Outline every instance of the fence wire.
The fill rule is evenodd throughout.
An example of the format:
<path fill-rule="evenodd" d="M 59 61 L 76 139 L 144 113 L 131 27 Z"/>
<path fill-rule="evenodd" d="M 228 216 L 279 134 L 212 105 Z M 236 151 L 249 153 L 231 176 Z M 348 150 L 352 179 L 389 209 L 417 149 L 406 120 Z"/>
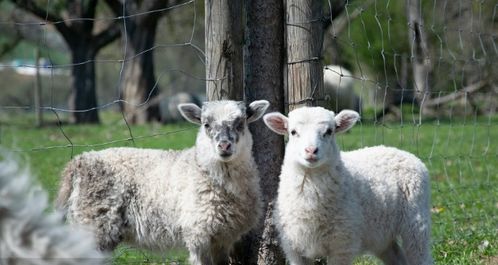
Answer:
<path fill-rule="evenodd" d="M 427 53 L 423 55 L 409 44 L 420 36 L 411 36 L 417 27 L 407 22 L 405 2 L 384 0 L 352 1 L 329 1 L 324 6 L 324 44 L 322 62 L 326 65 L 338 64 L 349 72 L 336 71 L 341 79 L 353 79 L 352 91 L 359 98 L 362 120 L 349 134 L 339 137 L 338 141 L 343 151 L 380 144 L 394 146 L 412 152 L 425 162 L 431 174 L 432 188 L 432 253 L 437 264 L 496 264 L 498 260 L 498 140 L 498 94 L 496 64 L 498 52 L 496 28 L 498 5 L 492 1 L 448 0 L 420 1 L 423 24 L 419 25 L 426 37 Z M 128 146 L 162 148 L 182 148 L 193 144 L 197 128 L 181 123 L 164 125 L 159 123 L 131 126 L 123 106 L 132 105 L 139 108 L 149 106 L 157 93 L 163 102 L 181 90 L 203 97 L 205 87 L 204 32 L 203 2 L 191 0 L 177 3 L 168 7 L 115 16 L 103 3 L 99 4 L 96 17 L 65 18 L 55 21 L 48 19 L 49 13 L 60 8 L 57 1 L 47 1 L 39 7 L 47 12 L 47 19 L 39 19 L 8 2 L 0 2 L 0 27 L 5 28 L 5 35 L 0 33 L 0 77 L 4 81 L 0 103 L 0 144 L 26 156 L 45 187 L 53 197 L 58 187 L 58 175 L 65 163 L 81 152 L 115 146 Z M 70 63 L 68 52 L 51 48 L 57 25 L 82 22 L 88 20 L 102 28 L 116 20 L 120 23 L 124 36 L 101 50 L 95 60 Z M 142 102 L 129 102 L 122 99 L 121 89 L 126 78 L 124 69 L 149 53 L 154 53 L 156 72 L 155 83 L 148 95 Z M 75 111 L 65 102 L 70 93 L 71 71 L 76 66 L 96 64 L 97 107 Z M 126 35 L 127 19 L 152 16 L 162 14 L 157 29 L 156 40 L 152 46 L 127 57 L 130 44 Z M 122 245 L 112 256 L 115 264 L 153 263 L 182 264 L 186 262 L 186 253 L 182 249 L 158 254 Z M 88 112 L 99 111 L 101 125 L 73 125 L 69 121 L 74 112 Z M 417 87 L 413 80 L 413 62 L 420 59 L 430 72 L 423 77 L 429 89 Z M 30 61 L 14 60 L 18 58 L 32 58 L 36 46 L 48 60 L 48 65 L 38 65 Z M 32 99 L 35 83 L 42 86 L 41 106 L 36 107 Z M 28 28 L 42 37 L 34 44 L 21 34 Z M 35 110 L 42 110 L 44 126 L 35 128 Z M 24 42 L 15 49 L 9 49 L 9 39 L 24 38 Z M 359 260 L 357 264 L 370 264 L 374 260 Z M 330 94 L 331 99 L 339 101 L 339 94 Z M 343 5 L 337 14 L 332 12 L 337 5 Z M 41 77 L 36 81 L 37 72 Z"/>

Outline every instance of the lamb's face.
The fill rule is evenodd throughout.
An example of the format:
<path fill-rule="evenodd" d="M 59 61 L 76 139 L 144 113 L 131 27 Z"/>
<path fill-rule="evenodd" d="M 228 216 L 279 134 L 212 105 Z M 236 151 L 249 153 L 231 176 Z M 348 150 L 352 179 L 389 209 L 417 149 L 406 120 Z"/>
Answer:
<path fill-rule="evenodd" d="M 334 113 L 321 108 L 301 108 L 289 113 L 289 120 L 288 124 L 289 140 L 287 147 L 292 155 L 294 154 L 296 161 L 300 164 L 305 167 L 313 168 L 322 165 L 325 160 L 323 158 L 332 153 L 331 150 L 335 147 L 334 143 L 333 134 L 335 130 L 334 117 Z"/>
<path fill-rule="evenodd" d="M 201 119 L 202 126 L 201 130 L 210 140 L 213 153 L 218 155 L 219 160 L 224 161 L 229 161 L 238 156 L 239 144 L 242 140 L 242 143 L 246 142 L 245 137 L 248 133 L 246 118 L 245 107 L 242 103 L 232 102 L 225 104 L 219 104 L 218 102 L 204 103 Z"/>
<path fill-rule="evenodd" d="M 341 111 L 337 116 L 333 112 L 320 107 L 303 107 L 290 112 L 288 118 L 279 113 L 272 113 L 265 115 L 264 120 L 267 126 L 274 131 L 280 134 L 289 134 L 289 139 L 286 148 L 286 156 L 302 166 L 308 168 L 315 168 L 321 166 L 327 161 L 335 159 L 334 156 L 337 152 L 337 148 L 335 142 L 335 134 L 346 131 L 353 126 L 359 117 L 359 114 L 350 110 Z"/>
<path fill-rule="evenodd" d="M 200 134 L 208 144 L 214 157 L 223 162 L 227 162 L 231 161 L 239 156 L 242 150 L 246 151 L 251 150 L 252 144 L 252 139 L 247 124 L 260 118 L 266 110 L 269 105 L 267 101 L 262 100 L 251 103 L 247 109 L 243 102 L 229 101 L 220 101 L 204 102 L 202 110 L 192 104 L 182 104 L 178 106 L 182 115 L 190 121 L 201 125 Z"/>

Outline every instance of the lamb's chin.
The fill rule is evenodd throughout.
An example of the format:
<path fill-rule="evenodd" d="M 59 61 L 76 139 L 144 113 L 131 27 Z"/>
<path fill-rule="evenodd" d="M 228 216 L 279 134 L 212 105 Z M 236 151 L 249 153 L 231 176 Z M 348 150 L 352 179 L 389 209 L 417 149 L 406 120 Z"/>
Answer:
<path fill-rule="evenodd" d="M 299 162 L 298 160 L 298 164 L 299 164 L 303 167 L 312 169 L 315 168 L 320 167 L 323 163 L 323 161 L 319 159 L 311 160 L 313 161 L 307 160 L 303 158 L 302 160 L 301 158 Z"/>
<path fill-rule="evenodd" d="M 230 162 L 234 160 L 234 155 L 225 156 L 219 155 L 217 159 L 219 160 L 217 161 L 224 162 Z"/>

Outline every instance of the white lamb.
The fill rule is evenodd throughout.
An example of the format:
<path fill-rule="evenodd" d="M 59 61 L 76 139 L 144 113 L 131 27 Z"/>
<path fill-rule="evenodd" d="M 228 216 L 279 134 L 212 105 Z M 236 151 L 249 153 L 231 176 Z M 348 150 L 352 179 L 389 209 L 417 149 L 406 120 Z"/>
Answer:
<path fill-rule="evenodd" d="M 258 170 L 252 156 L 252 137 L 247 124 L 255 121 L 263 115 L 269 104 L 266 100 L 252 102 L 247 108 L 243 102 L 227 101 L 205 102 L 202 109 L 193 104 L 181 104 L 178 109 L 186 119 L 193 123 L 202 125 L 198 134 L 195 147 L 179 151 L 171 151 L 131 148 L 112 148 L 100 151 L 87 152 L 73 159 L 67 166 L 63 174 L 63 180 L 58 199 L 59 205 L 67 210 L 67 218 L 72 222 L 85 224 L 93 227 L 101 250 L 113 250 L 120 241 L 156 250 L 160 250 L 179 245 L 185 245 L 189 251 L 191 264 L 214 264 L 225 263 L 232 245 L 244 234 L 254 227 L 261 215 L 261 207 Z"/>
<path fill-rule="evenodd" d="M 45 214 L 48 204 L 47 193 L 38 186 L 33 185 L 31 176 L 27 170 L 20 168 L 16 158 L 6 151 L 0 149 L 0 264 L 7 264 L 11 265 L 20 264 L 29 264 L 74 265 L 72 264 L 91 265 L 102 264 L 106 261 L 104 255 L 98 252 L 92 234 L 79 228 L 69 226 L 64 224 L 62 216 L 58 213 Z"/>
<path fill-rule="evenodd" d="M 428 171 L 423 163 L 412 154 L 393 148 L 383 146 L 371 147 L 349 152 L 340 152 L 335 141 L 335 134 L 344 132 L 351 128 L 359 118 L 358 113 L 350 110 L 345 110 L 336 115 L 332 112 L 320 107 L 304 107 L 290 112 L 288 118 L 279 113 L 271 113 L 264 116 L 265 124 L 275 132 L 283 135 L 290 134 L 281 173 L 275 216 L 282 246 L 291 265 L 300 264 L 308 264 L 315 258 L 326 257 L 329 264 L 351 264 L 355 257 L 367 252 L 375 255 L 387 264 L 402 264 L 423 265 L 432 264 L 430 249 L 430 192 Z"/>

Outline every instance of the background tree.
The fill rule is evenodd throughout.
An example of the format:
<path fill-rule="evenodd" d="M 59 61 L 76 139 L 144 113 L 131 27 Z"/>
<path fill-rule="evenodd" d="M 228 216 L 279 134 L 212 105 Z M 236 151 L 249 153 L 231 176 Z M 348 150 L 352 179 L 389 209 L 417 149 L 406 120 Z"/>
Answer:
<path fill-rule="evenodd" d="M 52 23 L 64 39 L 70 51 L 72 64 L 71 69 L 72 80 L 71 85 L 72 90 L 68 105 L 73 112 L 73 121 L 77 123 L 98 123 L 99 119 L 97 105 L 95 75 L 95 58 L 99 50 L 117 38 L 120 33 L 117 21 L 112 22 L 97 33 L 94 32 L 96 9 L 98 1 L 96 0 L 55 1 L 49 5 L 41 7 L 36 0 L 10 0 L 19 7 L 31 13 L 41 19 Z"/>
<path fill-rule="evenodd" d="M 424 26 L 424 20 L 423 20 L 420 0 L 405 0 L 409 32 L 409 42 L 411 50 L 411 61 L 413 76 L 412 76 L 414 95 L 420 105 L 421 110 L 425 109 L 424 101 L 430 99 L 431 95 L 430 80 L 429 80 L 432 68 L 431 59 L 429 49 L 429 45 L 427 41 L 427 35 Z"/>
<path fill-rule="evenodd" d="M 441 107 L 450 106 L 464 97 L 477 113 L 482 114 L 496 111 L 496 98 L 498 94 L 496 84 L 498 80 L 498 75 L 493 64 L 498 58 L 496 50 L 495 37 L 498 32 L 496 25 L 496 4 L 492 1 L 460 1 L 458 2 L 435 2 L 432 6 L 422 2 L 422 7 L 429 46 L 429 50 L 433 65 L 430 82 L 432 93 L 432 98 L 425 101 L 424 105 L 430 108 L 439 108 L 437 115 L 442 115 Z M 444 45 L 442 50 L 440 45 Z"/>
<path fill-rule="evenodd" d="M 45 21 L 22 9 L 15 9 L 10 13 L 9 17 L 14 23 L 10 26 L 2 27 L 2 34 L 7 37 L 14 40 L 23 40 L 31 43 L 45 49 L 54 49 L 63 52 L 70 52 L 65 41 L 57 31 L 47 30 L 40 30 L 40 27 L 28 27 L 22 24 L 38 25 L 42 25 Z"/>
<path fill-rule="evenodd" d="M 350 62 L 344 56 L 338 41 L 341 34 L 346 30 L 347 30 L 351 22 L 359 17 L 375 0 L 358 1 L 336 0 L 327 0 L 323 5 L 325 14 L 323 22 L 323 31 L 324 36 L 323 45 L 323 58 L 326 65 L 331 64 L 344 66 L 348 69 L 352 69 Z M 350 2 L 362 4 L 360 6 L 352 7 Z"/>
<path fill-rule="evenodd" d="M 344 61 L 340 55 L 339 46 L 337 42 L 337 37 L 340 32 L 345 28 L 343 21 L 349 19 L 349 14 L 345 15 L 345 7 L 348 1 L 344 0 L 335 0 L 333 1 L 324 1 L 323 5 L 325 10 L 324 12 L 325 14 L 323 21 L 324 42 L 323 47 L 324 60 L 329 64 L 339 65 L 343 65 Z"/>
<path fill-rule="evenodd" d="M 285 56 L 284 37 L 284 3 L 280 0 L 252 0 L 246 7 L 246 36 L 244 61 L 245 59 L 245 97 L 248 102 L 259 99 L 266 99 L 271 103 L 268 112 L 276 111 L 284 113 L 284 77 L 283 73 Z M 272 132 L 262 122 L 252 123 L 250 127 L 254 140 L 253 153 L 261 176 L 260 183 L 264 205 L 264 219 L 257 229 L 246 239 L 244 248 L 246 256 L 245 264 L 273 265 L 280 264 L 285 264 L 285 259 L 281 250 L 273 220 L 273 202 L 277 194 L 280 170 L 284 154 L 284 141 L 283 137 Z"/>
<path fill-rule="evenodd" d="M 270 109 L 274 111 L 284 111 L 283 74 L 284 57 L 283 36 L 283 2 L 278 0 L 260 0 L 252 1 L 246 5 L 246 16 L 247 30 L 244 43 L 243 7 L 242 1 L 225 0 L 221 1 L 209 1 L 205 1 L 206 66 L 207 92 L 208 100 L 226 99 L 251 101 L 259 99 L 265 99 L 270 101 Z M 271 202 L 275 197 L 278 185 L 279 168 L 283 158 L 283 138 L 269 131 L 263 123 L 257 122 L 250 127 L 254 140 L 254 154 L 261 176 L 261 186 L 265 208 L 265 217 L 261 224 L 237 245 L 231 259 L 231 264 L 284 264 L 284 260 L 277 241 L 276 232 L 273 225 Z"/>
<path fill-rule="evenodd" d="M 105 0 L 116 16 L 121 17 L 123 21 L 121 29 L 122 30 L 123 42 L 125 52 L 123 78 L 120 83 L 121 89 L 121 96 L 124 101 L 123 108 L 124 112 L 130 123 L 143 123 L 147 121 L 156 120 L 160 120 L 159 108 L 157 104 L 146 104 L 152 99 L 159 94 L 159 88 L 156 82 L 154 64 L 154 45 L 158 23 L 159 19 L 176 5 L 183 1 L 174 0 L 170 1 L 160 0 L 141 1 Z"/>
<path fill-rule="evenodd" d="M 496 56 L 492 37 L 496 32 L 493 21 L 495 4 L 491 1 L 399 1 L 377 0 L 372 3 L 359 1 L 351 1 L 347 4 L 348 12 L 346 30 L 337 34 L 337 41 L 342 59 L 340 63 L 353 70 L 356 77 L 367 81 L 361 83 L 361 89 L 357 86 L 357 92 L 361 91 L 363 102 L 367 104 L 366 115 L 381 117 L 390 112 L 401 119 L 399 105 L 406 104 L 411 107 L 413 113 L 418 113 L 420 109 L 417 105 L 423 102 L 423 107 L 428 115 L 441 115 L 445 113 L 461 111 L 450 107 L 469 92 L 474 95 L 467 100 L 476 108 L 484 110 L 493 109 L 493 104 L 488 100 L 490 95 L 497 96 L 492 87 L 494 74 L 491 66 Z M 409 24 L 407 15 L 411 8 L 414 19 L 419 14 L 416 24 L 413 19 Z M 415 80 L 414 62 L 419 65 L 416 71 L 419 81 Z M 419 87 L 423 86 L 420 93 L 414 93 Z M 437 106 L 438 110 L 429 111 Z M 444 97 L 447 93 L 456 93 Z M 357 17 L 354 10 L 359 10 Z M 423 83 L 417 86 L 416 82 Z"/>

